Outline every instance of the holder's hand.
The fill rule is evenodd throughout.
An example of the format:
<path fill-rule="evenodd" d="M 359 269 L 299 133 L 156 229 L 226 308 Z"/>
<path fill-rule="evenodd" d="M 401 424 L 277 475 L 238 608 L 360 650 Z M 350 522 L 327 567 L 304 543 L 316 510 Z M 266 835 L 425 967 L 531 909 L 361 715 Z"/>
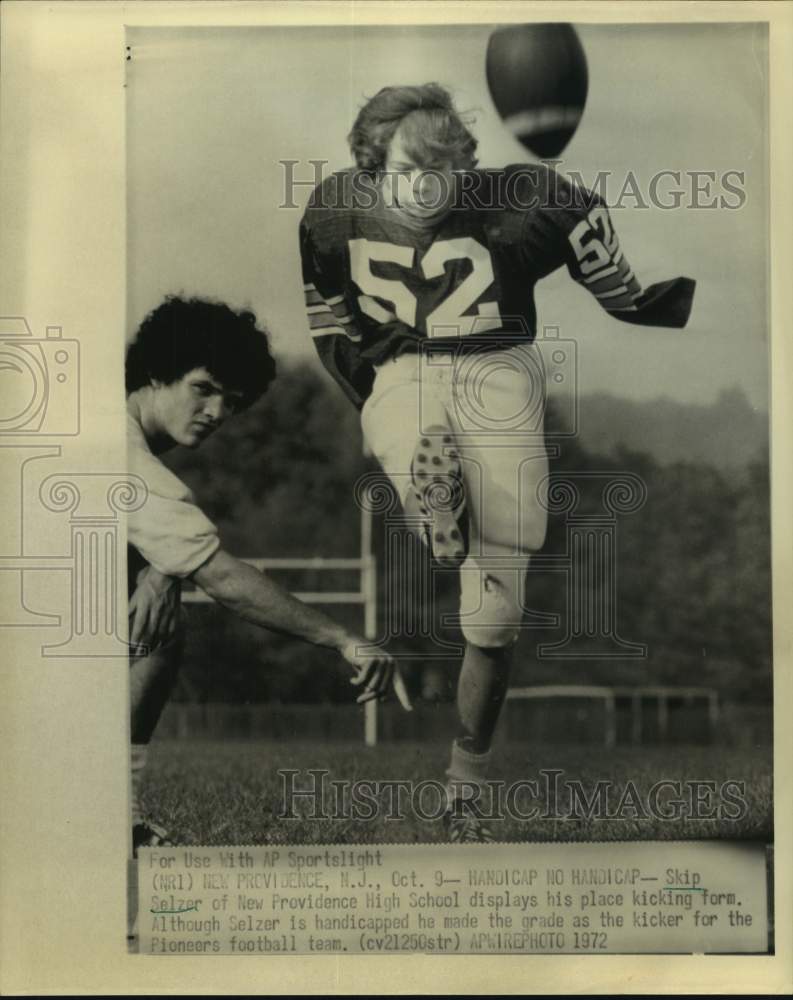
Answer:
<path fill-rule="evenodd" d="M 353 635 L 340 649 L 341 654 L 352 667 L 356 674 L 349 682 L 355 686 L 362 686 L 363 690 L 356 700 L 360 704 L 375 698 L 384 699 L 391 685 L 403 708 L 407 711 L 411 711 L 412 707 L 405 684 L 398 667 L 392 656 L 385 649 Z"/>
<path fill-rule="evenodd" d="M 181 580 L 163 575 L 149 565 L 138 575 L 136 588 L 129 601 L 129 641 L 132 647 L 141 651 L 132 655 L 143 655 L 171 640 L 178 630 L 180 613 Z"/>

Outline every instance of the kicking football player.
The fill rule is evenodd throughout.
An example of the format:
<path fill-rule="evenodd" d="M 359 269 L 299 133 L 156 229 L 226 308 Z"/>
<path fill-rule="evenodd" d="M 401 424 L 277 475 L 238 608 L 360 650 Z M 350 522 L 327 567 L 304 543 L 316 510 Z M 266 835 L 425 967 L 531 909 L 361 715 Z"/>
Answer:
<path fill-rule="evenodd" d="M 230 416 L 252 405 L 265 391 L 276 373 L 266 339 L 251 312 L 235 312 L 225 305 L 198 299 L 184 300 L 172 296 L 146 317 L 127 353 L 128 470 L 142 479 L 148 493 L 144 504 L 128 516 L 131 643 L 143 648 L 131 660 L 131 706 L 133 849 L 167 843 L 167 832 L 143 818 L 139 795 L 148 744 L 175 679 L 179 656 L 179 589 L 181 580 L 190 579 L 214 599 L 247 621 L 318 645 L 336 649 L 353 669 L 352 684 L 361 687 L 358 703 L 384 696 L 391 682 L 405 709 L 411 704 L 391 655 L 294 597 L 264 574 L 223 550 L 214 524 L 199 510 L 189 489 L 157 457 L 174 446 L 196 448 Z"/>
<path fill-rule="evenodd" d="M 443 86 L 386 86 L 363 106 L 348 137 L 356 167 L 333 174 L 315 189 L 300 225 L 300 241 L 309 329 L 321 360 L 361 413 L 364 438 L 399 492 L 405 511 L 423 520 L 422 533 L 437 561 L 461 567 L 461 625 L 466 643 L 457 692 L 459 734 L 453 742 L 448 770 L 446 827 L 451 840 L 487 841 L 493 835 L 474 808 L 460 808 L 467 789 L 483 790 L 493 734 L 508 685 L 513 648 L 522 621 L 525 575 L 530 556 L 542 546 L 547 528 L 543 492 L 548 469 L 542 430 L 545 364 L 535 342 L 534 283 L 562 266 L 616 319 L 643 325 L 681 327 L 690 312 L 694 283 L 683 277 L 642 290 L 619 246 L 607 209 L 595 195 L 574 187 L 546 164 L 517 164 L 501 170 L 476 170 L 476 141 Z"/>

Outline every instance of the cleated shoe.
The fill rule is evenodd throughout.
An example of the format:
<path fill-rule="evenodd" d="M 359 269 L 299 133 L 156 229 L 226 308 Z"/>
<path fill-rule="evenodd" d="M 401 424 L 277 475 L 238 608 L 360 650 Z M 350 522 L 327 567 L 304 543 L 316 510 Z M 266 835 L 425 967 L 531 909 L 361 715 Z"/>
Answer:
<path fill-rule="evenodd" d="M 467 517 L 464 482 L 459 454 L 451 434 L 438 427 L 430 429 L 430 433 L 421 437 L 416 445 L 411 465 L 412 493 L 416 508 L 425 520 L 423 540 L 427 543 L 433 556 L 439 563 L 452 567 L 460 565 L 466 559 L 468 544 Z"/>
<path fill-rule="evenodd" d="M 443 824 L 450 843 L 494 843 L 494 837 L 491 829 L 487 823 L 479 817 L 471 806 L 462 800 L 456 798 L 443 817 Z"/>
<path fill-rule="evenodd" d="M 140 847 L 171 847 L 176 846 L 170 838 L 169 834 L 160 826 L 143 821 L 133 825 L 132 832 L 133 856 L 137 857 L 137 852 Z"/>

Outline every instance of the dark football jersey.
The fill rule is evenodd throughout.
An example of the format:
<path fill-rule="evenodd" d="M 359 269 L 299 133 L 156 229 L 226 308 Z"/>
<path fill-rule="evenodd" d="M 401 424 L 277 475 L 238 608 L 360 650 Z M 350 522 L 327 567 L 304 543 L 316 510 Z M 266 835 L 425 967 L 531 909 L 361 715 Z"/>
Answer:
<path fill-rule="evenodd" d="M 534 284 L 563 265 L 617 319 L 644 325 L 680 327 L 687 323 L 695 282 L 682 277 L 642 290 L 621 250 L 607 208 L 596 195 L 572 184 L 544 164 L 457 173 L 449 212 L 430 224 L 417 221 L 390 202 L 370 176 L 352 169 L 333 174 L 315 189 L 300 226 L 304 289 L 311 333 L 322 362 L 359 408 L 370 393 L 376 365 L 406 350 L 418 351 L 430 340 L 433 348 L 498 348 L 533 339 L 536 331 Z"/>

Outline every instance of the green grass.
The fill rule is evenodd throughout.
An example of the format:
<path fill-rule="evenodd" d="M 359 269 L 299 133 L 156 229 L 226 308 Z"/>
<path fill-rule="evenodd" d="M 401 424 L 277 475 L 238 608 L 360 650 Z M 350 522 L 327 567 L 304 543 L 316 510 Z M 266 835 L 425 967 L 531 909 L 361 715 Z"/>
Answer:
<path fill-rule="evenodd" d="M 288 843 L 397 843 L 436 842 L 444 839 L 441 821 L 424 821 L 411 813 L 402 820 L 307 819 L 278 820 L 282 796 L 278 768 L 299 769 L 298 785 L 306 785 L 308 769 L 328 769 L 328 780 L 442 780 L 449 750 L 442 744 L 390 743 L 368 749 L 358 742 L 324 744 L 289 742 L 162 742 L 152 744 L 143 801 L 152 820 L 165 826 L 178 843 L 201 845 Z M 525 822 L 510 817 L 493 826 L 498 841 L 580 841 L 727 839 L 772 840 L 772 779 L 770 748 L 652 746 L 607 748 L 599 746 L 556 746 L 534 747 L 511 743 L 494 752 L 493 780 L 538 779 L 538 769 L 562 769 L 561 781 L 580 781 L 589 796 L 600 779 L 614 782 L 609 800 L 615 808 L 627 784 L 632 782 L 644 803 L 651 786 L 658 780 L 715 781 L 718 788 L 726 780 L 745 782 L 746 815 L 737 820 L 684 817 L 679 819 L 637 818 L 626 809 L 620 818 L 538 818 Z M 564 794 L 556 805 L 557 817 L 569 812 L 569 800 Z M 545 798 L 535 800 L 544 812 Z"/>

